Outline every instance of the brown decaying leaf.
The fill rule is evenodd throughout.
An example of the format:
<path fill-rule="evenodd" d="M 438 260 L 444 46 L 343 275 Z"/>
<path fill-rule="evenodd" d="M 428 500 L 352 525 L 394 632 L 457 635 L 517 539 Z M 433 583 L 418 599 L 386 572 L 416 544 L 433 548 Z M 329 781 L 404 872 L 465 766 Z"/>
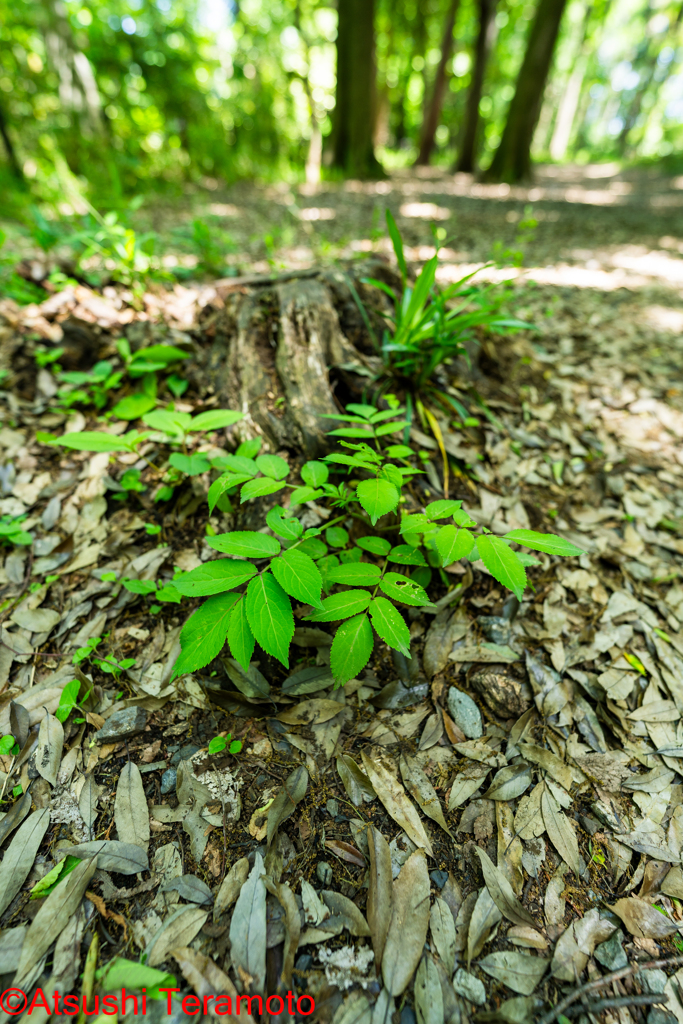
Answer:
<path fill-rule="evenodd" d="M 234 909 L 230 925 L 231 959 L 236 968 L 240 968 L 254 979 L 253 991 L 262 993 L 265 985 L 266 967 L 266 888 L 264 882 L 265 871 L 262 855 L 256 851 L 254 865 L 241 890 Z"/>
<path fill-rule="evenodd" d="M 347 862 L 361 867 L 365 867 L 365 859 L 361 853 L 354 847 L 350 844 L 342 841 L 341 840 L 326 840 L 325 846 L 336 855 Z"/>
<path fill-rule="evenodd" d="M 663 914 L 655 907 L 636 897 L 627 897 L 619 900 L 610 908 L 621 919 L 630 933 L 639 938 L 662 939 L 678 931 L 679 925 Z"/>
<path fill-rule="evenodd" d="M 420 960 L 428 931 L 430 908 L 429 903 L 430 885 L 426 858 L 424 850 L 416 850 L 404 864 L 393 886 L 391 904 L 391 917 L 382 959 L 382 975 L 385 987 L 392 996 L 399 996 L 405 991 Z"/>
<path fill-rule="evenodd" d="M 502 918 L 502 914 L 494 902 L 488 890 L 485 886 L 479 892 L 471 914 L 467 935 L 467 962 L 468 968 L 473 958 L 477 957 L 485 945 L 493 936 L 494 932 Z"/>
<path fill-rule="evenodd" d="M 286 779 L 282 788 L 273 801 L 268 812 L 267 831 L 267 841 L 270 846 L 280 824 L 286 820 L 293 812 L 296 806 L 304 797 L 308 786 L 309 776 L 307 769 L 303 766 L 298 766 Z"/>
<path fill-rule="evenodd" d="M 249 874 L 249 865 L 247 857 L 242 857 L 231 866 L 220 887 L 216 896 L 213 915 L 215 921 L 232 906 Z"/>
<path fill-rule="evenodd" d="M 38 742 L 35 755 L 35 765 L 40 775 L 44 778 L 54 787 L 57 783 L 57 775 L 61 759 L 64 740 L 64 732 L 62 724 L 55 716 L 50 714 L 46 709 L 45 714 L 40 724 L 38 736 Z"/>
<path fill-rule="evenodd" d="M 437 968 L 431 957 L 424 955 L 420 963 L 416 975 L 414 987 L 415 1006 L 418 1024 L 444 1024 L 444 1010 L 442 990 Z"/>
<path fill-rule="evenodd" d="M 47 951 L 79 905 L 97 866 L 97 859 L 93 857 L 80 863 L 46 898 L 32 922 L 26 935 L 13 984 L 17 987 Z"/>
<path fill-rule="evenodd" d="M 123 929 L 125 942 L 128 940 L 128 926 L 127 922 L 123 916 L 115 912 L 108 909 L 103 898 L 90 891 L 86 891 L 85 895 L 88 900 L 93 903 L 100 915 L 106 919 L 110 918 L 120 925 Z"/>
<path fill-rule="evenodd" d="M 476 851 L 479 856 L 486 886 L 494 902 L 503 915 L 514 924 L 535 926 L 535 921 L 531 915 L 521 904 L 516 897 L 510 883 L 502 871 L 494 865 L 484 850 L 477 847 Z"/>
<path fill-rule="evenodd" d="M 434 787 L 427 776 L 414 759 L 402 754 L 399 762 L 402 779 L 407 790 L 425 814 L 433 820 L 437 822 L 452 839 L 454 838 L 445 820 L 442 808 Z"/>
<path fill-rule="evenodd" d="M 19 829 L 13 839 L 0 864 L 0 915 L 4 912 L 17 894 L 31 871 L 37 852 L 50 823 L 50 811 L 46 808 L 32 813 Z"/>
<path fill-rule="evenodd" d="M 317 698 L 301 702 L 292 708 L 279 713 L 276 717 L 281 722 L 291 725 L 308 725 L 326 722 L 337 715 L 342 709 L 342 705 L 333 699 Z"/>
<path fill-rule="evenodd" d="M 364 768 L 376 793 L 390 815 L 418 847 L 426 850 L 429 856 L 433 856 L 431 843 L 418 814 L 399 782 L 389 771 L 380 764 L 374 762 L 363 749 L 362 756 Z"/>
<path fill-rule="evenodd" d="M 541 798 L 541 806 L 544 824 L 549 837 L 554 847 L 573 872 L 578 880 L 581 873 L 578 844 L 576 837 L 567 817 L 560 809 L 559 805 L 546 786 Z"/>
<path fill-rule="evenodd" d="M 0 822 L 0 846 L 6 838 L 24 819 L 31 809 L 31 796 L 27 790 L 19 800 L 15 802 L 5 816 Z"/>
<path fill-rule="evenodd" d="M 145 950 L 147 964 L 153 967 L 163 963 L 174 950 L 191 942 L 205 923 L 209 912 L 193 906 L 183 906 L 166 918 L 166 919 Z"/>
<path fill-rule="evenodd" d="M 121 772 L 116 792 L 114 815 L 117 832 L 120 841 L 136 845 L 146 850 L 149 844 L 150 834 L 149 814 L 139 767 L 129 760 L 124 766 Z"/>
<path fill-rule="evenodd" d="M 200 999 L 217 994 L 224 994 L 230 998 L 232 1007 L 236 1009 L 238 993 L 229 977 L 207 956 L 185 945 L 174 949 L 171 954 L 177 962 L 184 977 Z M 210 1001 L 207 1005 L 212 1015 L 229 1024 L 254 1024 L 252 1016 L 246 1010 L 247 1004 L 242 1000 L 239 1013 L 216 1015 Z"/>
<path fill-rule="evenodd" d="M 281 978 L 283 986 L 287 987 L 291 986 L 295 958 L 301 932 L 301 917 L 296 899 L 290 887 L 285 883 L 276 883 L 266 877 L 264 880 L 267 890 L 276 897 L 284 910 L 286 931 Z"/>
<path fill-rule="evenodd" d="M 376 798 L 376 794 L 373 789 L 366 774 L 360 768 L 352 757 L 346 753 L 336 759 L 336 767 L 349 798 L 354 805 L 360 807 L 365 802 L 370 802 Z"/>
<path fill-rule="evenodd" d="M 521 995 L 530 995 L 535 989 L 549 966 L 549 960 L 515 951 L 493 952 L 479 962 L 479 966 L 487 973 Z"/>
<path fill-rule="evenodd" d="M 370 825 L 368 829 L 368 849 L 370 862 L 366 911 L 372 939 L 376 968 L 380 969 L 391 915 L 392 875 L 391 853 L 387 841 L 374 826 Z"/>
<path fill-rule="evenodd" d="M 430 928 L 434 946 L 444 965 L 449 977 L 453 974 L 457 949 L 455 923 L 452 913 L 447 903 L 437 896 L 431 909 L 430 916 Z"/>

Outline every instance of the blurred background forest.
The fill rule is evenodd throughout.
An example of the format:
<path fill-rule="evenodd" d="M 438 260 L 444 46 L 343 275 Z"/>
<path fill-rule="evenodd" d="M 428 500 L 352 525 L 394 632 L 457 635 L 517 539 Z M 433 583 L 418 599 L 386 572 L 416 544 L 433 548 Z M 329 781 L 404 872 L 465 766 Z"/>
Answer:
<path fill-rule="evenodd" d="M 208 192 L 242 181 L 306 183 L 347 178 L 377 178 L 428 163 L 441 171 L 472 172 L 490 181 L 528 181 L 535 163 L 653 163 L 676 174 L 683 137 L 683 5 L 665 0 L 331 0 L 14 0 L 0 0 L 0 186 L 3 192 L 3 223 L 24 225 L 43 248 L 49 248 L 54 220 L 109 212 L 124 220 L 138 207 Z M 209 245 L 195 222 L 194 244 Z"/>

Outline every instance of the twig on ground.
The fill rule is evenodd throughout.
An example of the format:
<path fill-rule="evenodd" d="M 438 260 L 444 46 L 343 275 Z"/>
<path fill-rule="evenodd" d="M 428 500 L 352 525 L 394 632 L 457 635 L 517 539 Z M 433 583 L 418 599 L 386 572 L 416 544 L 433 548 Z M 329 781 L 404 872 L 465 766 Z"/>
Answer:
<path fill-rule="evenodd" d="M 586 1013 L 596 1014 L 608 1009 L 614 1009 L 624 1007 L 631 1007 L 649 1006 L 663 1004 L 668 1001 L 668 995 L 661 993 L 659 994 L 647 994 L 607 998 L 591 1002 L 582 1002 L 580 1006 L 570 1008 L 565 1015 L 570 1018 Z"/>
<path fill-rule="evenodd" d="M 614 982 L 644 970 L 672 967 L 683 963 L 683 954 L 674 957 L 634 964 L 616 971 L 594 980 L 574 990 L 562 999 L 546 1014 L 539 1020 L 537 1024 L 551 1024 L 572 1004 L 584 996 L 607 986 Z"/>

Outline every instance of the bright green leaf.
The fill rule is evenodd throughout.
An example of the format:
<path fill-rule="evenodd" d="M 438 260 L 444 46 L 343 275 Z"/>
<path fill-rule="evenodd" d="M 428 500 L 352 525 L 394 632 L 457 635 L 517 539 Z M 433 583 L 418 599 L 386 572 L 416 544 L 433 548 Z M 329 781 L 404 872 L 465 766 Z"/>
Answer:
<path fill-rule="evenodd" d="M 426 506 L 425 513 L 430 520 L 437 520 L 451 517 L 457 511 L 461 508 L 462 501 L 458 500 L 437 500 Z"/>
<path fill-rule="evenodd" d="M 356 495 L 361 505 L 370 516 L 373 526 L 380 517 L 397 508 L 399 499 L 399 492 L 395 485 L 386 480 L 374 478 L 359 483 L 356 491 Z"/>
<path fill-rule="evenodd" d="M 69 433 L 50 443 L 81 451 L 103 452 L 130 451 L 130 445 L 123 439 L 104 432 L 94 431 L 87 431 L 83 432 Z"/>
<path fill-rule="evenodd" d="M 511 590 L 521 602 L 527 581 L 525 569 L 517 556 L 501 538 L 493 535 L 480 535 L 477 539 L 477 547 L 480 558 L 493 577 L 504 586 Z M 516 532 L 528 532 L 526 531 L 512 531 Z"/>
<path fill-rule="evenodd" d="M 327 578 L 330 582 L 355 586 L 375 586 L 380 579 L 381 571 L 378 565 L 367 563 L 352 563 L 341 565 L 337 568 L 330 570 L 327 574 Z"/>
<path fill-rule="evenodd" d="M 321 622 L 334 621 L 344 619 L 363 611 L 367 608 L 372 596 L 365 590 L 350 590 L 335 594 L 324 599 L 322 603 L 323 610 L 307 617 L 307 621 Z"/>
<path fill-rule="evenodd" d="M 303 525 L 295 518 L 287 515 L 281 507 L 277 506 L 274 508 L 270 509 L 266 515 L 266 522 L 269 527 L 275 534 L 284 539 L 290 541 L 297 540 L 303 534 Z"/>
<path fill-rule="evenodd" d="M 219 552 L 249 558 L 262 558 L 269 557 L 279 554 L 281 549 L 280 541 L 274 537 L 254 531 L 233 531 L 207 538 L 208 545 Z"/>
<path fill-rule="evenodd" d="M 211 465 L 206 455 L 199 453 L 190 455 L 186 455 L 178 452 L 173 452 L 169 458 L 169 464 L 180 471 L 189 476 L 199 475 L 210 469 Z"/>
<path fill-rule="evenodd" d="M 196 416 L 191 419 L 191 423 L 188 429 L 191 431 L 213 431 L 225 428 L 243 419 L 244 417 L 243 413 L 231 410 L 219 410 L 207 411 Z"/>
<path fill-rule="evenodd" d="M 173 587 L 182 595 L 192 597 L 208 596 L 218 594 L 232 590 L 251 579 L 256 573 L 256 569 L 250 562 L 228 558 L 211 561 L 203 564 L 173 580 Z M 210 540 L 215 538 L 206 538 Z"/>
<path fill-rule="evenodd" d="M 208 501 L 210 513 L 212 513 L 221 496 L 228 490 L 241 484 L 250 479 L 250 475 L 227 472 L 221 476 L 211 484 L 208 493 Z"/>
<path fill-rule="evenodd" d="M 427 564 L 421 552 L 408 544 L 403 544 L 392 548 L 388 556 L 388 561 L 398 564 L 409 565 L 423 566 Z"/>
<path fill-rule="evenodd" d="M 406 657 L 410 657 L 410 631 L 401 614 L 391 602 L 384 597 L 377 597 L 372 599 L 369 608 L 372 624 L 378 634 L 390 647 L 403 653 Z"/>
<path fill-rule="evenodd" d="M 302 542 L 299 546 L 298 550 L 302 551 L 315 559 L 322 557 L 327 553 L 327 546 L 323 541 L 316 537 L 311 537 Z"/>
<path fill-rule="evenodd" d="M 331 647 L 330 666 L 337 685 L 341 686 L 353 678 L 367 665 L 373 650 L 373 634 L 367 614 L 359 614 L 341 624 L 337 630 Z"/>
<path fill-rule="evenodd" d="M 357 546 L 377 556 L 385 556 L 391 550 L 391 545 L 389 541 L 383 538 L 372 536 L 360 537 L 356 542 Z"/>
<path fill-rule="evenodd" d="M 265 652 L 275 657 L 287 668 L 289 647 L 294 633 L 294 621 L 290 601 L 282 587 L 271 573 L 267 572 L 250 581 L 246 597 L 246 610 L 248 621 L 256 640 Z"/>
<path fill-rule="evenodd" d="M 533 550 L 560 556 L 578 556 L 584 553 L 580 548 L 561 537 L 523 529 L 517 529 L 506 534 L 504 539 L 515 542 Z"/>
<path fill-rule="evenodd" d="M 222 649 L 228 633 L 231 611 L 239 596 L 231 593 L 223 593 L 212 597 L 205 601 L 186 622 L 180 634 L 181 653 L 174 666 L 173 678 L 186 673 L 195 671 L 204 667 L 218 655 Z"/>
<path fill-rule="evenodd" d="M 430 603 L 429 598 L 423 588 L 413 580 L 398 573 L 390 572 L 384 575 L 380 582 L 380 589 L 389 597 L 403 603 L 414 606 L 422 606 Z"/>
<path fill-rule="evenodd" d="M 267 495 L 278 492 L 284 488 L 285 484 L 267 477 L 251 480 L 242 487 L 240 494 L 240 502 L 242 503 L 253 498 Z"/>
<path fill-rule="evenodd" d="M 313 488 L 317 488 L 328 481 L 329 473 L 328 467 L 324 463 L 317 461 L 311 461 L 304 464 L 301 469 L 301 477 L 304 482 Z"/>
<path fill-rule="evenodd" d="M 286 461 L 278 456 L 268 454 L 257 457 L 255 461 L 259 471 L 266 476 L 276 480 L 284 479 L 289 474 L 289 467 Z"/>
<path fill-rule="evenodd" d="M 234 659 L 241 665 L 245 672 L 248 672 L 249 666 L 254 650 L 255 640 L 246 615 L 246 600 L 242 597 L 237 604 L 233 607 L 230 619 L 227 638 L 231 653 Z"/>
<path fill-rule="evenodd" d="M 471 532 L 463 528 L 458 528 L 452 524 L 448 524 L 440 529 L 435 538 L 435 544 L 441 558 L 441 566 L 448 566 L 471 553 L 474 544 L 474 537 Z"/>
<path fill-rule="evenodd" d="M 325 530 L 325 537 L 327 542 L 331 547 L 340 548 L 345 547 L 349 540 L 349 532 L 341 527 L 335 526 Z"/>
<path fill-rule="evenodd" d="M 319 569 L 311 557 L 303 552 L 298 547 L 283 553 L 281 557 L 273 559 L 270 565 L 270 569 L 286 593 L 300 600 L 317 607 L 321 606 L 320 596 L 323 582 Z"/>

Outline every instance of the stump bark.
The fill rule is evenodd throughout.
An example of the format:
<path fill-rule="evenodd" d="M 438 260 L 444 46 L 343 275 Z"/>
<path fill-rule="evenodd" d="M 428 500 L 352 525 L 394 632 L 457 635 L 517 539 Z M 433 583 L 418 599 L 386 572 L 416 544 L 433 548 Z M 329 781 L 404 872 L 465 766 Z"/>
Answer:
<path fill-rule="evenodd" d="M 331 426 L 322 416 L 340 414 L 348 401 L 359 400 L 364 388 L 380 371 L 382 366 L 351 288 L 355 290 L 374 326 L 376 335 L 381 335 L 382 323 L 378 310 L 388 310 L 388 299 L 376 288 L 363 284 L 363 277 L 375 277 L 396 288 L 400 283 L 388 264 L 374 259 L 348 269 L 335 268 L 260 278 L 229 279 L 214 286 L 225 305 L 200 326 L 214 335 L 214 339 L 203 369 L 213 385 L 222 406 L 243 411 L 247 432 L 263 436 L 274 449 L 284 448 L 302 452 L 306 458 L 316 458 L 329 447 L 324 434 Z"/>

